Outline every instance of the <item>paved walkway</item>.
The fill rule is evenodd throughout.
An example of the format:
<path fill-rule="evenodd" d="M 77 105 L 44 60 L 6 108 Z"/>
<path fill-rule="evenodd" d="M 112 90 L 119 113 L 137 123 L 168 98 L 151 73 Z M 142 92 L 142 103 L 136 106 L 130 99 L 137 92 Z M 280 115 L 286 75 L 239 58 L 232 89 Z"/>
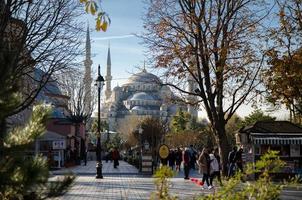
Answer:
<path fill-rule="evenodd" d="M 136 175 L 138 174 L 138 170 L 133 166 L 123 161 L 119 161 L 119 165 L 118 168 L 114 168 L 113 166 L 113 162 L 108 161 L 106 164 L 106 162 L 102 162 L 103 165 L 102 170 L 103 174 L 107 175 L 110 174 L 121 174 L 128 175 L 132 174 Z M 78 166 L 67 168 L 63 168 L 59 170 L 53 171 L 52 170 L 52 174 L 56 175 L 60 175 L 65 174 L 69 172 L 71 172 L 78 175 L 95 175 L 96 171 L 96 161 L 88 161 L 86 166 L 82 165 L 84 164 Z"/>
<path fill-rule="evenodd" d="M 154 179 L 149 176 L 145 176 L 138 174 L 138 170 L 134 167 L 123 161 L 120 161 L 120 166 L 116 169 L 113 168 L 113 163 L 109 162 L 103 162 L 103 179 L 95 179 L 95 175 L 96 171 L 95 167 L 96 163 L 95 161 L 89 161 L 86 166 L 79 166 L 66 169 L 57 170 L 52 172 L 54 179 L 69 171 L 71 171 L 77 175 L 77 177 L 74 185 L 67 194 L 62 197 L 54 199 L 57 200 L 92 200 L 96 199 L 101 200 L 141 200 L 150 199 L 151 194 L 155 191 Z M 215 190 L 201 190 L 201 187 L 188 180 L 184 180 L 182 171 L 175 176 L 175 177 L 171 179 L 170 189 L 170 193 L 176 196 L 180 199 L 194 199 L 198 196 L 212 192 Z M 288 200 L 295 200 L 302 199 L 302 191 L 286 190 L 282 192 L 281 199 Z M 195 169 L 190 175 L 196 178 L 201 178 Z M 218 187 L 214 189 L 219 189 Z"/>
<path fill-rule="evenodd" d="M 113 163 L 109 162 L 103 162 L 103 179 L 95 179 L 95 175 L 96 171 L 95 167 L 96 161 L 89 161 L 86 166 L 80 166 L 54 171 L 52 173 L 54 177 L 70 172 L 77 174 L 76 182 L 69 192 L 62 197 L 55 199 L 59 200 L 63 199 L 69 200 L 104 199 L 113 200 L 120 199 L 122 200 L 127 199 L 131 200 L 150 199 L 150 197 L 155 190 L 154 179 L 147 175 L 140 175 L 135 167 L 121 160 L 118 169 L 113 169 Z M 209 190 L 203 191 L 198 186 L 189 180 L 184 180 L 182 171 L 175 176 L 175 177 L 171 179 L 170 192 L 181 199 L 191 199 L 203 193 L 214 192 Z M 200 177 L 196 170 L 191 175 L 194 177 Z"/>

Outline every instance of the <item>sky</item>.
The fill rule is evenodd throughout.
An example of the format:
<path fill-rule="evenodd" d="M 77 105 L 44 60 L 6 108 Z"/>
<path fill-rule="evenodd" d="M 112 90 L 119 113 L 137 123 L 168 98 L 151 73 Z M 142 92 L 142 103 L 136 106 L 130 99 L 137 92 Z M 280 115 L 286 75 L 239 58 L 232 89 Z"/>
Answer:
<path fill-rule="evenodd" d="M 143 30 L 143 22 L 142 20 L 144 3 L 140 0 L 103 0 L 103 8 L 109 15 L 111 20 L 111 24 L 106 32 L 100 32 L 94 31 L 95 22 L 93 17 L 89 15 L 86 16 L 89 22 L 92 32 L 91 33 L 93 61 L 93 67 L 96 71 L 97 64 L 101 64 L 101 71 L 102 75 L 106 75 L 106 67 L 108 46 L 110 42 L 112 74 L 113 78 L 112 84 L 112 88 L 116 86 L 124 84 L 130 75 L 139 71 L 138 67 L 142 67 L 145 59 L 144 53 L 146 50 L 142 44 L 140 39 L 135 36 L 135 34 L 140 34 Z"/>
<path fill-rule="evenodd" d="M 93 63 L 92 68 L 95 73 L 99 63 L 101 67 L 101 74 L 105 77 L 106 71 L 107 53 L 109 44 L 110 42 L 111 60 L 111 67 L 113 79 L 112 84 L 112 89 L 118 85 L 123 85 L 132 74 L 138 72 L 142 69 L 144 61 L 147 60 L 146 56 L 147 50 L 144 46 L 142 40 L 134 35 L 136 34 L 140 34 L 144 31 L 142 18 L 144 15 L 145 9 L 145 5 L 142 0 L 102 0 L 102 6 L 104 11 L 109 14 L 111 20 L 111 24 L 106 32 L 98 32 L 94 30 L 95 22 L 95 17 L 89 15 L 85 15 L 86 20 L 89 24 L 91 32 L 92 59 Z M 238 110 L 238 114 L 243 117 L 251 113 L 254 109 L 249 105 L 243 105 Z M 283 110 L 269 114 L 271 114 L 281 120 L 288 118 L 288 114 Z M 199 117 L 205 117 L 204 111 L 199 111 Z M 148 71 L 155 72 L 150 69 L 146 66 Z"/>

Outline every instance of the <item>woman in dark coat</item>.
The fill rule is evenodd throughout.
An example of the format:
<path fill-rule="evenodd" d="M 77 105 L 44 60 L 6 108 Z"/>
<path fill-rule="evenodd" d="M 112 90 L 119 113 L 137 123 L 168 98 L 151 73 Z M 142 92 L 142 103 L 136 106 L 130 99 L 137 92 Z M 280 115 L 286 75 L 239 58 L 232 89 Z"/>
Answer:
<path fill-rule="evenodd" d="M 114 162 L 114 168 L 118 168 L 117 167 L 119 164 L 118 159 L 119 161 L 119 153 L 117 149 L 115 147 L 114 150 L 112 152 L 112 158 Z"/>

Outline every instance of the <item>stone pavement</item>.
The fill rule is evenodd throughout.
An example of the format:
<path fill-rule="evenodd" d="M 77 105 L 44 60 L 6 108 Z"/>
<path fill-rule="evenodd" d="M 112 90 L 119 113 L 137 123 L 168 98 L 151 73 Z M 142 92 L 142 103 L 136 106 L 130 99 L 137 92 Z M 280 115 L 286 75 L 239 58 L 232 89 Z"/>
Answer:
<path fill-rule="evenodd" d="M 69 192 L 62 197 L 55 199 L 58 200 L 71 200 L 106 199 L 111 200 L 120 199 L 122 200 L 127 199 L 131 200 L 150 199 L 151 194 L 155 191 L 154 179 L 146 175 L 140 175 L 135 167 L 121 160 L 118 169 L 113 169 L 113 163 L 109 162 L 103 162 L 103 179 L 95 179 L 95 175 L 96 171 L 95 167 L 96 161 L 89 161 L 86 166 L 80 166 L 54 171 L 52 171 L 53 179 L 70 171 L 76 174 L 77 176 L 74 186 L 70 190 Z M 209 190 L 202 191 L 199 186 L 198 186 L 189 180 L 184 180 L 182 171 L 175 176 L 175 177 L 171 179 L 170 192 L 181 199 L 190 199 L 203 193 L 213 192 L 214 190 L 209 191 Z M 200 177 L 196 170 L 190 175 L 193 177 Z"/>
<path fill-rule="evenodd" d="M 126 175 L 132 174 L 136 175 L 138 174 L 138 170 L 133 166 L 123 161 L 119 161 L 119 165 L 118 168 L 114 168 L 113 166 L 113 162 L 108 161 L 107 163 L 103 161 L 102 163 L 103 165 L 102 170 L 103 174 L 107 174 L 105 175 L 112 174 L 122 174 Z M 82 165 L 84 164 L 78 166 L 67 168 L 63 168 L 59 170 L 53 171 L 52 170 L 52 174 L 56 175 L 60 175 L 65 174 L 69 172 L 71 172 L 78 175 L 95 175 L 96 171 L 96 161 L 88 161 L 86 166 Z"/>
<path fill-rule="evenodd" d="M 113 163 L 109 162 L 103 162 L 103 179 L 95 179 L 95 175 L 96 171 L 95 167 L 96 163 L 95 161 L 89 161 L 86 166 L 79 166 L 67 169 L 63 169 L 51 172 L 53 176 L 51 179 L 55 179 L 65 173 L 71 171 L 77 175 L 77 177 L 74 185 L 67 194 L 62 197 L 54 199 L 57 200 L 92 200 L 96 199 L 101 200 L 141 200 L 150 199 L 151 194 L 155 191 L 154 179 L 149 176 L 145 176 L 138 174 L 138 170 L 134 167 L 123 161 L 120 161 L 120 166 L 116 169 L 113 168 Z M 216 191 L 214 190 L 201 190 L 201 187 L 188 180 L 184 180 L 182 171 L 175 176 L 172 180 L 171 178 L 170 193 L 176 196 L 180 199 L 196 199 L 197 196 Z M 282 192 L 281 199 L 288 200 L 295 200 L 302 199 L 302 191 L 287 189 Z M 201 178 L 195 169 L 190 175 L 190 177 Z M 214 189 L 219 189 L 218 187 Z"/>

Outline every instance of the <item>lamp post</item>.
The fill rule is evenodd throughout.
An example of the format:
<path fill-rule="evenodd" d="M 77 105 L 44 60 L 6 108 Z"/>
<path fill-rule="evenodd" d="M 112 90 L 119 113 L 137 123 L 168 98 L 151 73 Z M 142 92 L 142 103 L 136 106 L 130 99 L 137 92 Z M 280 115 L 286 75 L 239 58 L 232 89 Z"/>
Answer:
<path fill-rule="evenodd" d="M 142 136 L 143 130 L 141 126 L 140 126 L 138 130 L 139 134 L 139 138 L 140 142 L 139 140 L 140 144 L 140 165 L 139 170 L 141 173 L 142 169 Z"/>
<path fill-rule="evenodd" d="M 97 179 L 101 179 L 103 178 L 102 171 L 102 166 L 101 149 L 101 136 L 100 114 L 100 94 L 102 89 L 104 85 L 104 81 L 105 81 L 103 77 L 101 76 L 100 71 L 100 65 L 98 65 L 98 76 L 96 80 L 96 84 L 98 88 L 98 122 L 97 145 L 96 155 L 97 159 L 96 170 L 97 172 L 96 177 Z"/>

